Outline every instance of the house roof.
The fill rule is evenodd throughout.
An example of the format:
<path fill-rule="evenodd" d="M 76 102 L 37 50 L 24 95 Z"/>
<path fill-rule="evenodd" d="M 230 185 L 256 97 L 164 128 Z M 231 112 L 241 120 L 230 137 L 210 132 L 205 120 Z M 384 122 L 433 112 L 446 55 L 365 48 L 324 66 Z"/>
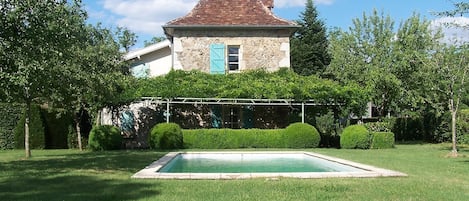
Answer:
<path fill-rule="evenodd" d="M 153 44 L 147 47 L 133 51 L 130 52 L 124 55 L 124 59 L 127 61 L 132 59 L 141 57 L 142 56 L 153 52 L 171 46 L 171 42 L 169 40 L 165 40 L 158 43 Z"/>
<path fill-rule="evenodd" d="M 182 27 L 186 26 L 193 27 L 202 27 L 206 26 L 211 27 L 223 26 L 238 27 L 258 27 L 262 26 L 269 27 L 296 27 L 296 23 L 282 19 L 274 15 L 271 9 L 274 5 L 272 0 L 200 0 L 190 13 L 183 17 L 174 20 L 167 23 L 164 27 Z"/>

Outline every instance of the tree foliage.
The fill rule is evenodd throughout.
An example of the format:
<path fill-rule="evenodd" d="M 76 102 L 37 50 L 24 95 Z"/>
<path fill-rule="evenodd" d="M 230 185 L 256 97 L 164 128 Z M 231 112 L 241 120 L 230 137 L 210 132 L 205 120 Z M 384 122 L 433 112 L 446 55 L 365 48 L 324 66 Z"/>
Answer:
<path fill-rule="evenodd" d="M 434 13 L 438 16 L 447 16 L 451 17 L 464 16 L 469 14 L 469 2 L 465 2 L 462 1 L 458 2 L 452 2 L 454 7 L 454 9 L 452 10 L 440 12 Z"/>
<path fill-rule="evenodd" d="M 40 103 L 45 102 L 44 98 L 48 97 L 52 94 L 55 87 L 61 84 L 59 79 L 54 79 L 63 75 L 62 68 L 68 60 L 75 57 L 73 48 L 69 48 L 75 44 L 80 42 L 79 33 L 84 27 L 84 21 L 86 14 L 80 9 L 80 1 L 76 0 L 69 2 L 65 0 L 42 0 L 36 1 L 28 0 L 22 1 L 16 0 L 0 2 L 0 25 L 2 28 L 0 31 L 0 92 L 0 96 L 9 101 L 25 103 L 26 108 L 25 131 L 25 145 L 26 157 L 30 157 L 29 144 L 29 128 L 30 110 L 32 102 Z"/>
<path fill-rule="evenodd" d="M 287 69 L 283 69 L 277 72 L 271 73 L 264 71 L 250 71 L 241 73 L 224 75 L 212 75 L 198 71 L 172 71 L 165 76 L 157 77 L 149 79 L 141 79 L 137 80 L 121 95 L 126 96 L 120 100 L 137 99 L 141 97 L 160 97 L 167 98 L 182 97 L 205 98 L 243 98 L 266 99 L 293 99 L 298 101 L 309 100 L 313 100 L 320 104 L 339 104 L 357 113 L 361 113 L 368 100 L 368 92 L 355 84 L 350 84 L 345 86 L 333 81 L 319 78 L 315 75 L 309 76 L 301 76 Z"/>
<path fill-rule="evenodd" d="M 132 43 L 132 33 L 126 29 L 119 28 L 116 33 L 97 25 L 86 25 L 86 12 L 82 9 L 80 0 L 66 1 L 48 0 L 28 1 L 1 1 L 1 24 L 3 28 L 0 32 L 1 51 L 0 60 L 0 76 L 1 96 L 8 101 L 24 103 L 27 109 L 25 113 L 29 114 L 28 109 L 32 103 L 46 103 L 52 107 L 62 108 L 69 111 L 76 112 L 80 111 L 84 108 L 91 108 L 95 109 L 112 100 L 112 96 L 118 89 L 118 82 L 123 75 L 125 63 L 121 63 L 120 42 L 127 41 L 124 45 Z M 29 135 L 26 131 L 25 137 L 25 144 Z M 30 154 L 26 145 L 27 156 Z M 75 122 L 81 122 L 78 117 Z M 26 125 L 30 118 L 26 118 Z M 27 131 L 29 126 L 25 125 Z"/>
<path fill-rule="evenodd" d="M 79 149 L 82 149 L 81 142 L 81 130 L 79 126 L 82 119 L 83 110 L 87 110 L 93 114 L 101 108 L 110 104 L 121 87 L 122 80 L 125 79 L 126 70 L 126 63 L 121 61 L 122 54 L 119 50 L 120 48 L 118 36 L 114 36 L 111 30 L 102 27 L 99 24 L 95 26 L 87 25 L 82 33 L 82 42 L 73 46 L 76 56 L 67 61 L 67 65 L 62 70 L 66 75 L 59 78 L 62 82 L 68 84 L 57 87 L 58 92 L 48 100 L 55 107 L 63 108 L 75 114 L 75 128 L 77 133 Z"/>
<path fill-rule="evenodd" d="M 118 27 L 116 33 L 120 46 L 124 49 L 125 52 L 129 52 L 130 48 L 135 45 L 136 41 L 137 43 L 137 38 L 136 34 L 129 30 L 128 28 L 124 27 Z"/>
<path fill-rule="evenodd" d="M 144 47 L 147 47 L 154 44 L 164 41 L 167 38 L 160 36 L 154 36 L 156 37 L 151 37 L 153 38 L 149 41 L 145 40 L 144 43 Z"/>
<path fill-rule="evenodd" d="M 398 29 L 394 32 L 394 21 L 388 16 L 379 13 L 375 10 L 371 16 L 364 14 L 362 18 L 353 20 L 353 26 L 347 31 L 337 29 L 331 35 L 331 43 L 330 48 L 333 58 L 328 72 L 341 82 L 346 84 L 351 83 L 356 83 L 372 92 L 371 100 L 378 110 L 380 116 L 384 116 L 390 113 L 396 114 L 416 112 L 426 103 L 425 90 L 429 83 L 426 75 L 422 73 L 424 66 L 419 59 L 428 54 L 434 47 L 435 43 L 440 35 L 432 33 L 429 27 L 429 22 L 416 14 L 402 23 Z"/>
<path fill-rule="evenodd" d="M 306 8 L 301 14 L 301 19 L 297 21 L 300 26 L 291 39 L 291 59 L 292 69 L 298 74 L 307 76 L 315 74 L 316 75 L 321 75 L 329 64 L 330 64 L 331 58 L 328 52 L 328 47 L 329 43 L 326 34 L 326 29 L 323 21 L 318 18 L 318 13 L 314 5 L 312 0 L 308 0 L 306 3 Z"/>
<path fill-rule="evenodd" d="M 451 114 L 452 150 L 452 156 L 457 156 L 457 149 L 456 145 L 457 141 L 457 129 L 456 125 L 458 118 L 458 114 L 463 96 L 465 94 L 467 94 L 467 82 L 469 70 L 469 60 L 467 59 L 469 56 L 469 44 L 459 46 L 451 45 L 442 45 L 432 56 L 432 60 L 426 65 L 434 72 L 432 89 L 443 101 L 439 102 L 442 108 L 442 112 L 449 111 Z"/>

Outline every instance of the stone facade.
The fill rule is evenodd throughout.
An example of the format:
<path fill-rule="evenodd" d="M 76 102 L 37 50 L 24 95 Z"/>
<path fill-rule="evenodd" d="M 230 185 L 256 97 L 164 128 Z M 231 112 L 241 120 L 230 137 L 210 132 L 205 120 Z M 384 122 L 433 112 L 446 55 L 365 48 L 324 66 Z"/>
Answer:
<path fill-rule="evenodd" d="M 232 45 L 240 47 L 240 59 L 239 70 L 242 71 L 257 69 L 263 69 L 269 71 L 276 71 L 283 67 L 290 68 L 290 46 L 289 42 L 290 32 L 284 29 L 271 29 L 265 30 L 251 29 L 241 30 L 237 29 L 229 30 L 189 30 L 179 29 L 174 32 L 173 45 L 173 54 L 174 68 L 188 70 L 199 70 L 205 72 L 210 72 L 210 44 L 223 44 L 227 46 Z"/>

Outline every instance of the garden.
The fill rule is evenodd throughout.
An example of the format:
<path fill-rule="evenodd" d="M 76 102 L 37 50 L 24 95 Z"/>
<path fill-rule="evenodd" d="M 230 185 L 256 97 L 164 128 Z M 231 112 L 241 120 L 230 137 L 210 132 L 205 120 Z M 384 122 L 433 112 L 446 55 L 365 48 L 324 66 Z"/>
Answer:
<path fill-rule="evenodd" d="M 356 19 L 350 29 L 329 31 L 327 38 L 324 24 L 319 23 L 312 1 L 308 1 L 297 31 L 291 38 L 291 68 L 284 68 L 276 72 L 267 72 L 261 69 L 225 75 L 212 75 L 198 71 L 172 71 L 164 76 L 140 79 L 130 76 L 129 62 L 122 62 L 123 50 L 128 51 L 136 35 L 124 28 L 111 29 L 88 24 L 86 11 L 80 1 L 4 1 L 0 7 L 17 9 L 1 9 L 0 54 L 0 187 L 0 200 L 466 200 L 469 196 L 469 101 L 467 77 L 468 67 L 468 43 L 443 44 L 441 32 L 431 29 L 431 22 L 415 14 L 395 28 L 393 19 L 375 10 L 371 15 Z M 406 173 L 408 177 L 300 179 L 278 177 L 240 180 L 182 180 L 132 179 L 131 175 L 172 151 L 308 151 Z M 143 119 L 131 119 L 139 124 L 122 124 L 120 109 L 129 108 L 130 104 L 158 98 L 172 100 L 180 97 L 226 99 L 286 100 L 312 104 L 305 112 L 292 104 L 281 108 L 247 106 L 239 109 L 246 110 L 245 121 L 235 129 L 224 123 L 214 122 L 220 110 L 212 106 L 196 111 L 197 104 L 184 108 L 159 106 L 154 110 L 144 108 L 148 113 L 139 113 Z M 103 125 L 102 114 L 105 109 L 117 112 L 118 116 Z M 455 13 L 468 11 L 467 3 L 455 4 Z M 209 117 L 205 119 L 187 119 L 187 114 Z M 365 108 L 369 103 L 372 108 L 365 117 Z M 300 110 L 305 120 L 300 123 Z M 140 146 L 127 146 L 129 141 Z"/>
<path fill-rule="evenodd" d="M 71 150 L 33 150 L 33 158 L 26 160 L 22 159 L 24 155 L 23 151 L 17 150 L 0 151 L 0 200 L 7 200 L 195 200 L 383 200 L 465 200 L 469 195 L 469 170 L 466 166 L 469 162 L 469 146 L 462 146 L 459 151 L 463 158 L 445 158 L 451 147 L 450 144 L 436 144 L 416 143 L 414 144 L 397 144 L 394 149 L 300 149 L 390 169 L 406 173 L 409 177 L 391 178 L 361 178 L 304 180 L 283 178 L 276 180 L 257 179 L 249 180 L 209 180 L 205 181 L 181 180 L 144 180 L 130 179 L 131 175 L 155 160 L 165 155 L 166 151 L 145 150 L 135 151 L 106 151 L 98 152 Z"/>

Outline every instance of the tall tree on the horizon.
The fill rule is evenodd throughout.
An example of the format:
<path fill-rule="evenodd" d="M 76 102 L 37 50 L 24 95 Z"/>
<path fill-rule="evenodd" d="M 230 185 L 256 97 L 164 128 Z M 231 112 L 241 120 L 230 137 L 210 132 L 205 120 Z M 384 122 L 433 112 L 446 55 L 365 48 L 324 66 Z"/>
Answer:
<path fill-rule="evenodd" d="M 297 21 L 300 26 L 291 39 L 291 59 L 292 69 L 298 74 L 307 76 L 315 74 L 321 76 L 331 61 L 331 57 L 328 51 L 329 43 L 326 34 L 327 31 L 323 21 L 319 19 L 317 10 L 312 0 L 308 0 L 306 3 L 306 9 L 300 14 L 301 19 Z"/>
<path fill-rule="evenodd" d="M 149 40 L 145 40 L 144 43 L 144 47 L 148 47 L 149 46 L 163 41 L 167 39 L 166 38 L 162 36 L 155 36 L 150 39 L 152 40 L 147 41 Z"/>

